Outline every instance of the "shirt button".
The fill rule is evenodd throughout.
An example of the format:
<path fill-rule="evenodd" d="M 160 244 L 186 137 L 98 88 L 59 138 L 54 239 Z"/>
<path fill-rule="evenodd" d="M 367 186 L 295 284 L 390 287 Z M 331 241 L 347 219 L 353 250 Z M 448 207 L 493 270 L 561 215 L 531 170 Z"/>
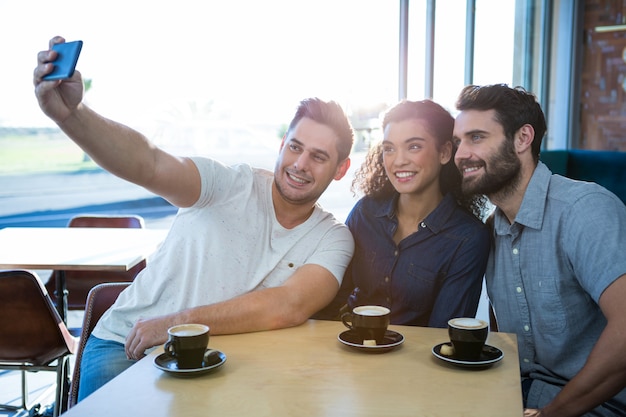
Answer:
<path fill-rule="evenodd" d="M 425 222 L 421 222 L 420 225 L 420 227 L 425 228 L 426 228 L 426 226 Z"/>
<path fill-rule="evenodd" d="M 516 291 L 517 293 L 521 293 L 522 292 L 522 288 L 520 287 L 516 287 Z"/>
<path fill-rule="evenodd" d="M 388 276 L 384 278 L 384 280 L 387 284 L 389 281 L 389 277 Z"/>
<path fill-rule="evenodd" d="M 394 252 L 394 256 L 397 257 L 399 252 L 397 251 L 399 250 L 395 250 Z"/>
<path fill-rule="evenodd" d="M 525 358 L 523 360 L 524 363 L 528 363 L 531 361 L 529 359 Z"/>
<path fill-rule="evenodd" d="M 518 255 L 519 254 L 519 250 L 518 248 L 514 248 L 513 251 L 512 251 L 514 255 Z"/>
<path fill-rule="evenodd" d="M 524 325 L 524 329 L 527 333 L 530 329 L 531 328 L 527 325 Z"/>

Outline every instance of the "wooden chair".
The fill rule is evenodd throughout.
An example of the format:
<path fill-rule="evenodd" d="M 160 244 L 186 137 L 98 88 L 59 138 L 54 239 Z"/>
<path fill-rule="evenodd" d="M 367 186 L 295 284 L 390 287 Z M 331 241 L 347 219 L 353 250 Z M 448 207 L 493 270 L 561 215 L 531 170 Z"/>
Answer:
<path fill-rule="evenodd" d="M 105 283 L 94 286 L 88 294 L 81 332 L 80 342 L 77 350 L 69 396 L 68 408 L 74 406 L 77 401 L 80 382 L 80 366 L 85 345 L 95 326 L 103 314 L 115 301 L 121 292 L 131 284 L 123 281 L 114 283 Z"/>
<path fill-rule="evenodd" d="M 95 285 L 106 282 L 131 282 L 135 277 L 146 265 L 145 259 L 127 272 L 99 271 L 76 271 L 72 270 L 65 271 L 66 290 L 68 295 L 68 309 L 73 310 L 84 310 L 88 293 Z M 145 228 L 144 220 L 141 216 L 133 215 L 114 216 L 114 215 L 81 215 L 73 218 L 68 222 L 68 227 L 89 227 L 112 228 Z M 57 302 L 56 295 L 56 282 L 59 271 L 54 271 L 46 285 L 47 289 L 55 303 Z M 114 245 L 115 241 L 110 243 Z"/>
<path fill-rule="evenodd" d="M 24 410 L 30 414 L 38 411 L 39 403 L 47 393 L 43 394 L 31 403 L 28 398 L 27 377 L 26 372 L 50 371 L 56 373 L 54 416 L 57 416 L 66 410 L 69 390 L 69 356 L 75 352 L 77 342 L 64 324 L 39 277 L 33 272 L 22 270 L 0 271 L 0 304 L 1 308 L 0 327 L 0 369 L 20 371 L 22 398 L 19 406 L 5 404 L 0 405 L 1 409 L 17 411 Z"/>

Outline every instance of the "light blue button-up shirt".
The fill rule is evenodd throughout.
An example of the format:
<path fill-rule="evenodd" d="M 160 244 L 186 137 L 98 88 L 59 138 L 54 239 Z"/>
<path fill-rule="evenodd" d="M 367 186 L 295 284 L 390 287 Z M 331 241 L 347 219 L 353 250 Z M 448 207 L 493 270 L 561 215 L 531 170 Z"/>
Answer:
<path fill-rule="evenodd" d="M 552 173 L 541 161 L 533 175 L 514 223 L 510 224 L 499 208 L 494 213 L 494 243 L 486 273 L 487 289 L 495 310 L 500 330 L 517 334 L 522 375 L 560 386 L 566 383 L 580 371 L 606 324 L 606 320 L 598 305 L 600 296 L 609 285 L 626 272 L 626 207 L 616 196 L 597 184 L 574 181 Z M 626 406 L 626 389 L 616 399 L 622 407 Z"/>

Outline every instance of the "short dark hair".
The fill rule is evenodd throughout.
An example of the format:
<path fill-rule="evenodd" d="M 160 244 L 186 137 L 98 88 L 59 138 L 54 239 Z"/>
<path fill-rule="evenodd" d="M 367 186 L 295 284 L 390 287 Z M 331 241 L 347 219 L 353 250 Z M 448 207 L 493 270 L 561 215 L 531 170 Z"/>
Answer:
<path fill-rule="evenodd" d="M 329 127 L 338 135 L 339 139 L 337 147 L 340 162 L 349 157 L 353 145 L 354 137 L 354 133 L 352 127 L 348 118 L 341 106 L 336 101 L 324 101 L 318 98 L 308 98 L 301 101 L 291 122 L 288 127 L 288 131 L 292 130 L 302 118 L 308 118 L 325 125 Z"/>
<path fill-rule="evenodd" d="M 461 92 L 456 104 L 457 109 L 461 111 L 468 110 L 477 110 L 482 111 L 495 110 L 496 119 L 503 127 L 505 135 L 508 139 L 513 139 L 515 133 L 525 124 L 530 124 L 536 133 L 531 146 L 532 155 L 537 163 L 542 141 L 547 129 L 545 117 L 536 96 L 519 86 L 513 88 L 503 83 L 483 86 L 471 85 L 465 87 Z"/>

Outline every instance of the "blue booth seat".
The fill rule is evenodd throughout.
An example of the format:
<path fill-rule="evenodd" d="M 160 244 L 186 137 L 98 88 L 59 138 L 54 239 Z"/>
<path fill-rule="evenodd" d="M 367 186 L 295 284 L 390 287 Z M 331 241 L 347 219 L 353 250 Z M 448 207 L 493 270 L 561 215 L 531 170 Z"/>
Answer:
<path fill-rule="evenodd" d="M 540 160 L 546 164 L 553 173 L 562 175 L 573 179 L 594 182 L 603 186 L 615 194 L 626 204 L 626 152 L 611 151 L 577 150 L 563 150 L 541 151 L 540 156 Z"/>

